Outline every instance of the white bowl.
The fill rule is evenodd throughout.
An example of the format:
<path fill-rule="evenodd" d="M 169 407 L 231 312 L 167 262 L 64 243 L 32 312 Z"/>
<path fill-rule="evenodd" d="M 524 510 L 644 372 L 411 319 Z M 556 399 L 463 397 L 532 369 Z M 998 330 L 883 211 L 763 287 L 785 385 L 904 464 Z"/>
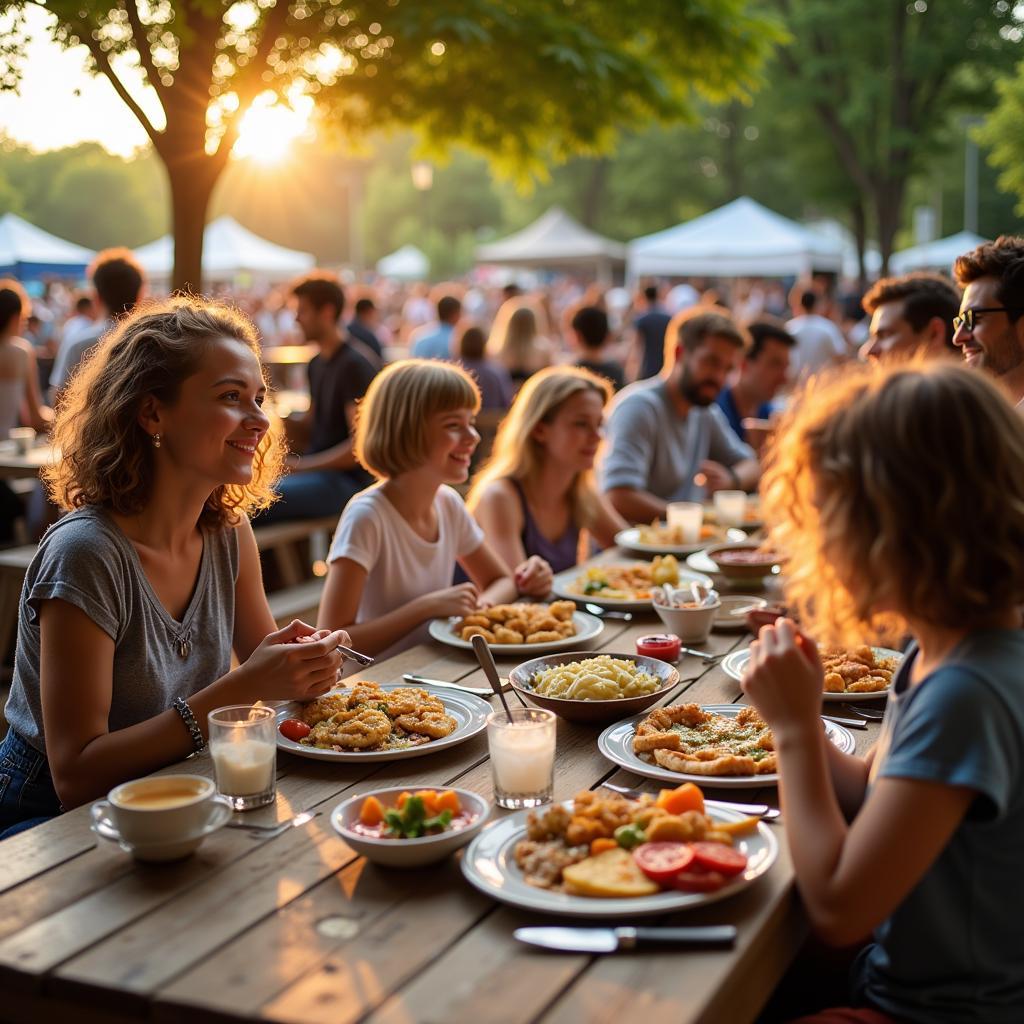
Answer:
<path fill-rule="evenodd" d="M 205 820 L 198 830 L 177 838 L 148 843 L 132 844 L 123 838 L 114 822 L 101 806 L 103 802 L 93 805 L 91 829 L 98 836 L 106 840 L 118 843 L 122 850 L 130 854 L 137 860 L 151 862 L 164 862 L 178 860 L 190 855 L 196 851 L 206 837 L 221 828 L 231 819 L 233 812 L 229 798 L 216 794 L 203 804 L 206 814 Z"/>
<path fill-rule="evenodd" d="M 400 794 L 413 791 L 408 785 L 362 793 L 341 803 L 331 813 L 331 824 L 355 852 L 380 865 L 397 868 L 414 868 L 440 861 L 468 843 L 481 829 L 490 815 L 492 805 L 484 798 L 471 790 L 455 789 L 462 807 L 475 813 L 477 817 L 466 827 L 436 835 L 410 839 L 367 837 L 349 828 L 358 818 L 363 801 L 370 796 L 375 796 L 386 809 L 394 807 Z"/>
<path fill-rule="evenodd" d="M 660 603 L 655 596 L 653 603 L 654 610 L 672 633 L 676 635 L 685 644 L 703 642 L 710 634 L 712 623 L 721 605 L 720 599 L 714 603 L 695 608 L 670 607 Z"/>
<path fill-rule="evenodd" d="M 713 621 L 713 629 L 720 631 L 747 631 L 746 615 L 732 615 L 733 610 L 744 608 L 760 610 L 768 606 L 768 602 L 763 598 L 747 595 L 723 595 L 721 599 L 721 606 Z"/>

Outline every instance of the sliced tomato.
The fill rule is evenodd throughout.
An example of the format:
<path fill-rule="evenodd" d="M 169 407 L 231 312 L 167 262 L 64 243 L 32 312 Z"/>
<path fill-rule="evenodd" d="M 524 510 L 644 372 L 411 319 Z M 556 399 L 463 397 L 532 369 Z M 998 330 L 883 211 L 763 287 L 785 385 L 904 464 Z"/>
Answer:
<path fill-rule="evenodd" d="M 632 853 L 638 867 L 649 879 L 660 884 L 670 884 L 675 877 L 690 866 L 694 859 L 694 854 L 687 844 L 679 842 L 662 841 L 641 844 Z"/>
<path fill-rule="evenodd" d="M 702 841 L 690 843 L 695 856 L 697 864 L 713 872 L 717 872 L 728 877 L 736 875 L 745 870 L 747 865 L 747 860 L 746 856 L 733 848 L 722 843 Z"/>
<path fill-rule="evenodd" d="M 726 878 L 721 873 L 704 869 L 695 862 L 691 869 L 678 874 L 672 881 L 674 887 L 682 891 L 695 893 L 714 892 L 726 885 Z"/>
<path fill-rule="evenodd" d="M 279 725 L 279 730 L 284 737 L 295 742 L 299 742 L 311 733 L 311 727 L 302 721 L 294 719 L 286 719 Z"/>

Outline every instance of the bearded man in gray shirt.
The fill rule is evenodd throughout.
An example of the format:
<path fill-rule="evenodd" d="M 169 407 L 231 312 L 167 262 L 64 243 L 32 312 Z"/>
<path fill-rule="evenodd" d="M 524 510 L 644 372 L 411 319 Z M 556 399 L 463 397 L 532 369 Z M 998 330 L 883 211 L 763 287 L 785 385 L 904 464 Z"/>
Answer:
<path fill-rule="evenodd" d="M 666 330 L 665 363 L 658 377 L 639 381 L 620 392 L 612 405 L 600 475 L 602 488 L 617 511 L 630 522 L 645 522 L 664 517 L 667 503 L 675 501 L 699 501 L 719 489 L 754 490 L 761 472 L 754 451 L 736 436 L 715 400 L 749 341 L 745 333 L 725 310 L 694 308 L 676 317 Z"/>

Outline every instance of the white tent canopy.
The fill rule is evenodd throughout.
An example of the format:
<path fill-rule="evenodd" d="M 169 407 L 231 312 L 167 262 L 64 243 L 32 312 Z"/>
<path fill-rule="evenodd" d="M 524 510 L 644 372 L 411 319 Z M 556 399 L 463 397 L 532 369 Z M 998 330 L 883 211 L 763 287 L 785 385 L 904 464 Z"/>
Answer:
<path fill-rule="evenodd" d="M 621 243 L 602 236 L 582 226 L 558 206 L 552 208 L 531 224 L 506 238 L 476 247 L 477 262 L 513 266 L 560 269 L 595 268 L 600 276 L 608 277 L 614 264 L 624 262 L 627 248 Z"/>
<path fill-rule="evenodd" d="M 95 255 L 94 251 L 64 240 L 40 229 L 12 213 L 8 213 L 0 217 L 0 272 L 26 278 L 42 274 L 53 275 L 81 276 Z"/>
<path fill-rule="evenodd" d="M 266 281 L 284 280 L 312 269 L 316 262 L 312 254 L 283 247 L 259 237 L 228 216 L 223 216 L 206 225 L 203 247 L 203 278 L 207 281 L 229 281 L 244 274 Z M 172 272 L 174 259 L 174 244 L 172 235 L 167 235 L 136 250 L 136 256 L 148 275 L 154 278 L 168 278 Z"/>
<path fill-rule="evenodd" d="M 954 260 L 987 240 L 971 232 L 962 231 L 953 235 L 896 252 L 890 257 L 890 267 L 893 272 L 900 274 L 915 270 L 941 270 L 946 273 L 950 273 Z"/>
<path fill-rule="evenodd" d="M 376 271 L 383 276 L 403 280 L 422 280 L 428 276 L 430 267 L 429 260 L 425 253 L 414 245 L 408 244 L 381 258 L 376 264 Z"/>
<path fill-rule="evenodd" d="M 628 273 L 631 279 L 646 275 L 736 277 L 742 276 L 775 277 L 800 276 L 815 271 L 840 272 L 843 256 L 841 244 L 777 214 L 748 197 L 740 197 L 724 206 L 683 224 L 629 242 Z"/>

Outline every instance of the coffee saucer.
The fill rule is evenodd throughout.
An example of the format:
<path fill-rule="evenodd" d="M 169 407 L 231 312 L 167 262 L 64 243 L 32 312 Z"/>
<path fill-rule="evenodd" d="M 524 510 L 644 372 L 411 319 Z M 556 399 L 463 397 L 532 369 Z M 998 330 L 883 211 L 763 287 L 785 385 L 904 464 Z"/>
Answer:
<path fill-rule="evenodd" d="M 234 814 L 228 800 L 217 795 L 210 800 L 210 810 L 207 822 L 199 831 L 174 841 L 143 844 L 132 844 L 122 838 L 116 826 L 108 816 L 104 815 L 95 818 L 90 827 L 95 834 L 106 840 L 118 843 L 122 850 L 141 861 L 154 862 L 163 862 L 177 860 L 193 854 L 207 836 L 223 827 Z"/>

